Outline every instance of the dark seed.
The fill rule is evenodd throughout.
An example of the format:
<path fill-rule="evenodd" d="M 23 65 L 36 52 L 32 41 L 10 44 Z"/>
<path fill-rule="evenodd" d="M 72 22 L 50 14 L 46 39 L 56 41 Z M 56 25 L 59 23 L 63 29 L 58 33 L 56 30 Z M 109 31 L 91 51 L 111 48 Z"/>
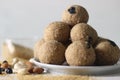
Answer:
<path fill-rule="evenodd" d="M 0 69 L 3 71 L 5 71 L 5 69 L 3 68 Z"/>
<path fill-rule="evenodd" d="M 2 74 L 2 68 L 0 68 L 0 74 Z"/>
<path fill-rule="evenodd" d="M 92 37 L 88 37 L 86 41 L 87 49 L 89 49 L 91 47 L 92 41 L 93 40 Z"/>
<path fill-rule="evenodd" d="M 7 74 L 12 74 L 13 72 L 11 68 L 7 68 L 6 71 Z"/>
<path fill-rule="evenodd" d="M 112 46 L 115 46 L 113 47 L 117 46 L 114 41 L 108 40 Z"/>
<path fill-rule="evenodd" d="M 76 13 L 75 8 L 76 7 L 70 7 L 72 8 L 68 9 L 69 13 L 73 14 Z"/>
<path fill-rule="evenodd" d="M 92 44 L 92 40 L 93 41 L 92 37 L 88 37 L 88 43 Z"/>

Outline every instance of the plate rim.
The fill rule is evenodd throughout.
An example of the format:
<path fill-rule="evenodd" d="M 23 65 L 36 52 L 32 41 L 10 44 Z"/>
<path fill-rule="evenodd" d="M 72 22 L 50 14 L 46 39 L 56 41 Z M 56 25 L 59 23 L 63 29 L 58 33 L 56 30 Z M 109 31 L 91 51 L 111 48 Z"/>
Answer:
<path fill-rule="evenodd" d="M 33 58 L 32 57 L 31 61 L 40 65 L 41 66 L 54 67 L 60 68 L 64 68 L 71 69 L 69 68 L 75 69 L 73 68 L 78 69 L 84 69 L 82 68 L 86 69 L 95 68 L 99 69 L 104 68 L 111 68 L 115 67 L 120 68 L 120 64 L 111 65 L 99 66 L 74 66 L 60 65 L 48 64 L 39 62 L 37 61 Z"/>

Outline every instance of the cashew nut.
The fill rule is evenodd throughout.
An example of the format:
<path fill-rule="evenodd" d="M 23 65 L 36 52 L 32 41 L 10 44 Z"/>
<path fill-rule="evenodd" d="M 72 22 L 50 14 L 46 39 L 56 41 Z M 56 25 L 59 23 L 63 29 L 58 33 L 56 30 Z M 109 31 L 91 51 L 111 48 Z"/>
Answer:
<path fill-rule="evenodd" d="M 22 71 L 25 71 L 26 74 L 26 71 L 27 71 L 27 65 L 24 62 L 18 61 L 14 66 L 14 69 L 13 70 L 14 72 L 17 72 L 17 73 L 24 73 Z M 25 71 L 26 70 L 26 71 Z"/>

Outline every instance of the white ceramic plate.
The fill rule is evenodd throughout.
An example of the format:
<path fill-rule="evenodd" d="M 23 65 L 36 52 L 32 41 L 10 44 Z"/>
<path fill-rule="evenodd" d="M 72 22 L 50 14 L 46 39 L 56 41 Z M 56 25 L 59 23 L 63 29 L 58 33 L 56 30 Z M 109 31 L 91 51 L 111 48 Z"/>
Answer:
<path fill-rule="evenodd" d="M 36 65 L 40 67 L 42 67 L 46 69 L 47 69 L 48 72 L 54 74 L 71 74 L 80 75 L 78 74 L 85 75 L 100 75 L 111 74 L 120 72 L 120 63 L 119 61 L 116 65 L 106 66 L 73 66 L 61 65 L 57 65 L 47 64 L 41 63 L 35 60 L 36 59 L 31 59 L 30 61 Z"/>

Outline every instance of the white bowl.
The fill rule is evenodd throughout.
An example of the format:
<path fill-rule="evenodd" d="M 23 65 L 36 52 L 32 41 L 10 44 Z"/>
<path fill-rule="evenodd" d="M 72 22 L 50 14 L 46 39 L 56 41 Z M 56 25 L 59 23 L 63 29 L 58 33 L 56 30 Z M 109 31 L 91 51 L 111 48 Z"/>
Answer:
<path fill-rule="evenodd" d="M 106 75 L 120 72 L 120 63 L 118 62 L 117 64 L 108 66 L 74 66 L 60 65 L 47 64 L 41 63 L 35 60 L 36 59 L 31 59 L 30 61 L 36 65 L 40 67 L 42 67 L 46 69 L 47 69 L 48 72 L 54 74 L 66 74 L 81 75 L 105 75 L 106 73 Z"/>

